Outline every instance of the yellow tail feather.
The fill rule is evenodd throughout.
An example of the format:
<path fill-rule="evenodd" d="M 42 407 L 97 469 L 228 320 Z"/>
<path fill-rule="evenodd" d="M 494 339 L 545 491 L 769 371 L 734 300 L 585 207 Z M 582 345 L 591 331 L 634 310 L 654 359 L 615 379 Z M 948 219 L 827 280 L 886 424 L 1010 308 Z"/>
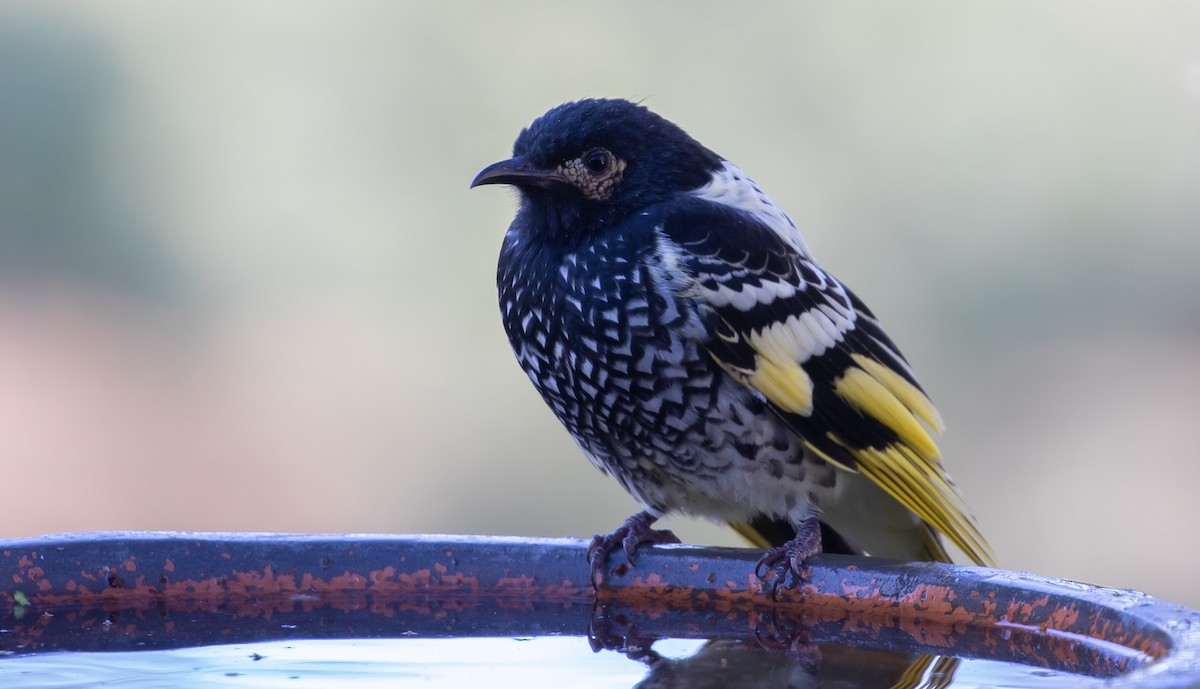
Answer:
<path fill-rule="evenodd" d="M 853 355 L 858 366 L 849 367 L 834 383 L 835 391 L 847 404 L 884 425 L 897 435 L 898 440 L 883 447 L 860 447 L 830 432 L 828 439 L 847 450 L 857 461 L 858 470 L 944 535 L 978 565 L 995 565 L 990 547 L 974 523 L 958 491 L 941 465 L 940 452 L 928 429 L 940 430 L 942 420 L 924 393 L 901 376 L 878 362 L 859 355 Z"/>

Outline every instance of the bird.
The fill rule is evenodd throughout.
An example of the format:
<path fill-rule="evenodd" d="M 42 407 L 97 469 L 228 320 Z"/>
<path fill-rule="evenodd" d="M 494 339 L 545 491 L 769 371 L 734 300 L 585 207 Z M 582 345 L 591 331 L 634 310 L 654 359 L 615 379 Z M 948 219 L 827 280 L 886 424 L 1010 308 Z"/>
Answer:
<path fill-rule="evenodd" d="M 726 524 L 764 553 L 754 572 L 762 583 L 801 580 L 807 559 L 821 552 L 948 562 L 947 539 L 977 565 L 995 565 L 994 555 L 943 463 L 937 440 L 944 422 L 907 361 L 866 303 L 818 262 L 795 222 L 742 170 L 642 104 L 619 98 L 588 98 L 556 105 L 518 133 L 510 158 L 486 166 L 473 179 L 471 187 L 500 184 L 515 187 L 520 203 L 502 241 L 496 276 L 501 320 L 517 361 L 545 402 L 594 466 L 614 479 L 644 507 L 612 532 L 594 537 L 587 552 L 595 583 L 610 552 L 622 547 L 631 565 L 639 545 L 678 541 L 670 531 L 651 528 L 664 515 L 683 514 Z"/>

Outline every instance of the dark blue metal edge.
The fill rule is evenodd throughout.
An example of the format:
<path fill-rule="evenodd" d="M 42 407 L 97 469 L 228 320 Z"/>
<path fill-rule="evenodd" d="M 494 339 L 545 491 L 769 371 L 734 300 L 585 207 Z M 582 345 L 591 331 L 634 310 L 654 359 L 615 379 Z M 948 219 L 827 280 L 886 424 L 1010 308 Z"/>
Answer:
<path fill-rule="evenodd" d="M 0 653 L 160 648 L 284 638 L 579 634 L 590 628 L 617 637 L 634 628 L 643 637 L 758 639 L 799 631 L 815 643 L 846 644 L 906 652 L 1009 660 L 1109 678 L 1080 681 L 1084 685 L 1155 689 L 1200 687 L 1200 612 L 1137 593 L 1005 570 L 839 556 L 817 556 L 803 580 L 780 591 L 777 601 L 760 591 L 752 572 L 761 553 L 755 550 L 662 545 L 639 550 L 633 566 L 614 554 L 597 589 L 592 584 L 583 541 L 497 537 L 143 532 L 98 532 L 0 540 Z"/>

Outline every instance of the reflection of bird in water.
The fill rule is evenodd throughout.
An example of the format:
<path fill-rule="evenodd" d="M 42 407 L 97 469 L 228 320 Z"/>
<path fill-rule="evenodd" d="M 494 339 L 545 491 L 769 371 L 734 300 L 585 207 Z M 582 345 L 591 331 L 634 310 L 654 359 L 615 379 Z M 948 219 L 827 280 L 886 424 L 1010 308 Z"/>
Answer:
<path fill-rule="evenodd" d="M 675 660 L 652 654 L 645 658 L 650 670 L 646 677 L 635 686 L 639 689 L 805 689 L 813 688 L 844 689 L 864 688 L 883 689 L 941 689 L 951 686 L 958 659 L 933 656 L 914 657 L 907 654 L 836 645 L 819 646 L 819 668 L 812 664 L 813 654 L 796 655 L 768 650 L 754 642 L 729 640 L 707 642 L 692 656 Z"/>
<path fill-rule="evenodd" d="M 719 640 L 706 643 L 694 655 L 676 660 L 652 654 L 646 658 L 650 670 L 646 677 L 635 686 L 639 689 L 712 689 L 725 688 L 796 689 L 819 686 L 815 667 L 791 655 L 768 651 L 753 642 Z"/>

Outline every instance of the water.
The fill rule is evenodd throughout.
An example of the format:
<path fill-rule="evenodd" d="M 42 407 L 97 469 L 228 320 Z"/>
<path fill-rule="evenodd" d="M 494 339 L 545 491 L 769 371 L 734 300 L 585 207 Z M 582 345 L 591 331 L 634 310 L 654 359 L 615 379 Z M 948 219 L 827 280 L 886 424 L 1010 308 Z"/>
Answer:
<path fill-rule="evenodd" d="M 593 652 L 586 637 L 548 636 L 528 638 L 486 638 L 281 641 L 156 651 L 50 653 L 0 658 L 0 688 L 61 689 L 116 687 L 121 689 L 186 688 L 219 688 L 414 687 L 434 689 L 485 686 L 489 689 L 542 687 L 594 689 L 641 687 L 736 688 L 821 688 L 890 687 L 922 657 L 916 655 L 829 645 L 819 646 L 819 669 L 815 668 L 811 653 L 790 654 L 765 650 L 754 642 L 663 639 L 654 643 L 655 658 L 636 661 L 617 651 Z M 1087 686 L 1100 681 L 1067 673 L 996 661 L 966 659 L 951 662 L 955 689 L 1031 689 Z M 931 662 L 917 666 L 931 672 L 948 664 Z"/>

